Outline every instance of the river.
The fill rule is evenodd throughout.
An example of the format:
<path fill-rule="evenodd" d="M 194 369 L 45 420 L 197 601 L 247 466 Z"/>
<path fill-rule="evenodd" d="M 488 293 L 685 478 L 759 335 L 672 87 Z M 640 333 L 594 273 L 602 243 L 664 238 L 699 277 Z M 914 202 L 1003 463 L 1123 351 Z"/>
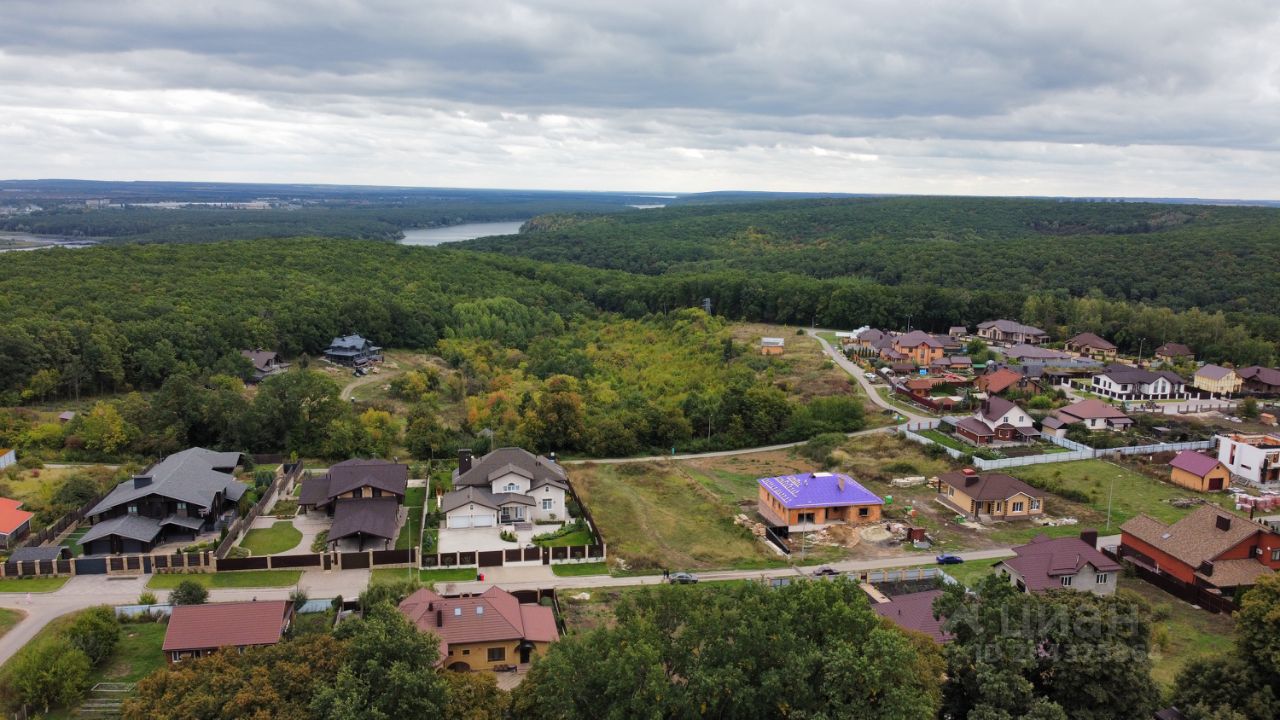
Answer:
<path fill-rule="evenodd" d="M 89 247 L 98 244 L 93 240 L 70 238 L 55 236 L 35 235 L 19 232 L 0 232 L 0 252 L 25 251 L 56 247 L 77 248 Z"/>
<path fill-rule="evenodd" d="M 422 228 L 410 228 L 404 230 L 404 238 L 399 242 L 405 245 L 432 246 L 482 237 L 517 234 L 524 221 L 469 223 L 444 227 Z"/>

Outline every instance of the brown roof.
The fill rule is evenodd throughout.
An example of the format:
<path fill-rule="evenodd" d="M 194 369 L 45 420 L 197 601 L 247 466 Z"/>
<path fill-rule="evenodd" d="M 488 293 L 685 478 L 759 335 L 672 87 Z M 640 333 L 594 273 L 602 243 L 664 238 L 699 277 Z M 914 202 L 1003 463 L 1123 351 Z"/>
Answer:
<path fill-rule="evenodd" d="M 446 598 L 426 588 L 417 591 L 400 603 L 399 610 L 422 631 L 432 633 L 441 639 L 442 658 L 447 657 L 448 644 L 527 640 L 533 642 L 551 642 L 560 638 L 551 608 L 533 604 L 522 604 L 513 595 L 493 585 L 482 594 L 477 596 Z"/>
<path fill-rule="evenodd" d="M 958 429 L 964 429 L 975 435 L 982 436 L 994 436 L 995 433 L 988 424 L 980 419 L 973 417 L 966 417 L 954 423 Z"/>
<path fill-rule="evenodd" d="M 1121 532 L 1142 541 L 1194 568 L 1204 561 L 1213 559 L 1240 544 L 1264 529 L 1245 518 L 1233 514 L 1211 505 L 1203 505 L 1170 526 L 1144 514 L 1132 518 L 1121 526 Z M 1225 530 L 1218 527 L 1218 518 L 1227 518 L 1228 526 Z"/>
<path fill-rule="evenodd" d="M 377 498 L 345 498 L 337 500 L 335 505 L 334 518 L 328 534 L 329 541 L 360 535 L 391 540 L 397 539 L 399 527 L 399 499 L 394 497 L 379 497 Z"/>
<path fill-rule="evenodd" d="M 872 609 L 880 616 L 888 619 L 900 627 L 928 635 L 940 644 L 950 641 L 950 636 L 941 629 L 942 621 L 933 615 L 933 601 L 942 594 L 942 590 L 929 590 L 924 592 L 911 593 L 892 597 L 889 602 L 873 604 Z"/>
<path fill-rule="evenodd" d="M 1234 373 L 1232 369 L 1213 364 L 1207 364 L 1196 370 L 1195 376 L 1205 378 L 1209 380 L 1221 380 L 1228 377 Z"/>
<path fill-rule="evenodd" d="M 915 330 L 907 333 L 896 338 L 895 344 L 901 347 L 917 347 L 922 344 L 932 348 L 941 348 L 945 346 L 938 338 L 928 333 L 919 330 Z"/>
<path fill-rule="evenodd" d="M 474 461 L 471 469 L 464 473 L 455 474 L 453 482 L 455 489 L 470 485 L 490 486 L 493 480 L 497 478 L 494 472 L 521 470 L 524 476 L 531 479 L 530 490 L 546 485 L 568 490 L 567 477 L 563 468 L 555 462 L 543 456 L 536 455 L 520 448 L 504 447 L 495 450 Z"/>
<path fill-rule="evenodd" d="M 278 353 L 271 351 L 258 349 L 260 350 L 241 350 L 240 354 L 251 361 L 256 370 L 265 372 L 270 369 L 270 364 L 274 361 L 278 362 Z"/>
<path fill-rule="evenodd" d="M 959 489 L 973 500 L 982 501 L 1004 500 L 1022 493 L 1034 498 L 1042 497 L 1044 493 L 1013 477 L 1002 473 L 968 474 L 961 471 L 952 471 L 938 476 L 939 481 Z"/>
<path fill-rule="evenodd" d="M 280 641 L 290 603 L 283 601 L 230 602 L 196 605 L 183 605 L 174 607 L 165 635 L 162 648 L 164 652 L 229 647 L 272 645 Z"/>
<path fill-rule="evenodd" d="M 1097 349 L 1107 351 L 1113 351 L 1117 349 L 1115 345 L 1101 337 L 1093 333 L 1087 332 L 1081 332 L 1067 341 L 1066 345 L 1076 347 Z"/>
<path fill-rule="evenodd" d="M 327 476 L 329 480 L 327 490 L 330 499 L 360 487 L 369 486 L 403 497 L 407 487 L 408 465 L 375 459 L 353 459 L 338 463 L 330 467 Z"/>
<path fill-rule="evenodd" d="M 995 421 L 999 419 L 1009 411 L 1017 408 L 1016 404 L 1003 398 L 997 397 L 991 397 L 981 402 L 979 409 L 978 414 L 988 421 Z"/>
<path fill-rule="evenodd" d="M 1158 347 L 1154 352 L 1155 355 L 1161 356 L 1172 357 L 1193 356 L 1193 353 L 1187 345 L 1179 343 L 1165 343 Z"/>
<path fill-rule="evenodd" d="M 987 392 L 997 394 L 1002 392 L 1024 379 L 1022 374 L 1007 368 L 1002 368 L 991 373 L 989 373 L 979 378 L 978 383 L 984 387 Z"/>
<path fill-rule="evenodd" d="M 1273 571 L 1265 565 L 1252 558 L 1214 561 L 1211 574 L 1206 574 L 1197 570 L 1195 575 L 1216 587 L 1225 588 L 1255 585 L 1261 577 L 1269 574 Z"/>
<path fill-rule="evenodd" d="M 1110 404 L 1097 399 L 1087 399 L 1059 409 L 1055 414 L 1060 417 L 1064 415 L 1084 420 L 1093 419 L 1129 419 L 1127 415 Z"/>
<path fill-rule="evenodd" d="M 1120 565 L 1080 538 L 1070 537 L 1051 539 L 1042 535 L 1037 537 L 1028 544 L 1012 548 L 1016 557 L 1001 561 L 1022 577 L 1028 589 L 1035 591 L 1061 587 L 1061 576 L 1078 574 L 1088 563 L 1101 572 L 1116 572 L 1122 569 Z"/>
<path fill-rule="evenodd" d="M 1275 369 L 1259 366 L 1249 366 L 1238 371 L 1238 375 L 1244 379 L 1267 385 L 1276 386 L 1280 386 L 1280 369 Z"/>

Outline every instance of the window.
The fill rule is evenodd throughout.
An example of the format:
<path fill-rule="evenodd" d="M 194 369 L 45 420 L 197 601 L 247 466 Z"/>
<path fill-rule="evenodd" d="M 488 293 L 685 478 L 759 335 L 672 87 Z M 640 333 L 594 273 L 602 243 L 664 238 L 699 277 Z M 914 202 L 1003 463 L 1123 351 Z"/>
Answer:
<path fill-rule="evenodd" d="M 488 648 L 488 661 L 493 662 L 505 661 L 505 648 L 502 647 Z"/>
<path fill-rule="evenodd" d="M 1271 557 L 1272 561 L 1280 561 L 1280 549 L 1273 549 L 1271 552 Z"/>
<path fill-rule="evenodd" d="M 1061 585 L 1064 587 L 1068 587 L 1072 586 L 1074 575 L 1066 575 L 1061 578 Z"/>
<path fill-rule="evenodd" d="M 187 508 L 187 503 L 183 502 L 177 502 L 176 505 L 176 509 L 180 511 L 182 510 L 186 510 Z"/>
<path fill-rule="evenodd" d="M 546 498 L 542 500 L 541 506 L 543 510 L 551 510 L 553 506 L 553 502 L 550 498 Z"/>
<path fill-rule="evenodd" d="M 504 486 L 504 492 L 517 492 L 519 488 L 517 484 L 513 483 L 509 483 Z"/>
<path fill-rule="evenodd" d="M 129 505 L 127 510 L 129 515 L 138 515 L 138 505 L 134 504 Z"/>
<path fill-rule="evenodd" d="M 468 649 L 464 649 L 461 653 L 465 656 L 470 654 L 470 650 Z"/>
<path fill-rule="evenodd" d="M 1034 511 L 1035 510 L 1039 510 L 1041 506 L 1041 501 L 1038 499 L 1032 499 L 1030 502 L 1030 510 Z"/>
<path fill-rule="evenodd" d="M 1095 583 L 1099 585 L 1103 585 L 1107 583 L 1109 579 L 1109 574 L 1105 573 L 1098 573 L 1095 578 Z"/>
<path fill-rule="evenodd" d="M 860 517 L 869 517 L 869 508 L 865 507 L 860 507 L 858 513 Z"/>
<path fill-rule="evenodd" d="M 1018 513 L 1023 512 L 1024 508 L 1024 502 L 1019 501 L 1012 503 L 1012 511 Z"/>

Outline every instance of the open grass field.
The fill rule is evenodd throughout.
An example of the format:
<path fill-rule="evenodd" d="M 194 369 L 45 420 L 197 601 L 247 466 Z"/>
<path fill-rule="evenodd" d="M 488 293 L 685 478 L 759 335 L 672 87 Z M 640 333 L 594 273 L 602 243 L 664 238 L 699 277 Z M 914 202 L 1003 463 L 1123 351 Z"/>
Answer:
<path fill-rule="evenodd" d="M 594 563 L 564 564 L 551 566 L 554 574 L 561 577 L 572 577 L 596 575 L 606 575 L 610 573 L 606 562 L 596 562 Z"/>
<path fill-rule="evenodd" d="M 177 587 L 182 581 L 191 580 L 209 589 L 236 588 L 287 587 L 297 584 L 301 577 L 302 570 L 262 570 L 210 573 L 198 573 L 188 574 L 172 573 L 152 575 L 146 586 L 150 589 L 171 590 Z"/>
<path fill-rule="evenodd" d="M 999 560 L 994 559 L 990 560 L 970 561 L 956 565 L 949 565 L 942 567 L 942 571 L 967 587 L 972 587 L 986 577 L 994 573 L 994 566 Z"/>
<path fill-rule="evenodd" d="M 583 528 L 549 540 L 535 540 L 535 544 L 542 546 L 550 547 L 563 546 L 567 547 L 589 545 L 593 543 L 593 539 L 589 530 Z"/>
<path fill-rule="evenodd" d="M 280 521 L 275 523 L 269 528 L 259 528 L 248 531 L 242 540 L 239 546 L 250 550 L 254 556 L 264 556 L 282 553 L 297 547 L 302 538 L 302 533 L 294 527 L 291 521 Z"/>
<path fill-rule="evenodd" d="M 50 577 L 10 578 L 0 579 L 0 593 L 52 592 L 61 588 L 70 579 L 69 575 L 60 577 Z"/>
<path fill-rule="evenodd" d="M 667 568 L 676 570 L 730 567 L 767 567 L 784 564 L 745 529 L 734 525 L 733 518 L 737 508 L 674 465 L 667 463 L 644 463 L 627 465 L 585 465 L 574 468 L 572 478 L 583 502 L 589 507 L 610 549 L 611 557 L 620 558 L 630 569 Z"/>
<path fill-rule="evenodd" d="M 1179 498 L 1198 498 L 1217 503 L 1225 502 L 1222 495 L 1202 494 L 1160 481 L 1111 462 L 1095 459 L 1063 463 L 1055 463 L 1007 469 L 1007 473 L 1038 486 L 1046 483 L 1086 493 L 1090 498 L 1090 507 L 1105 519 L 1109 495 L 1115 488 L 1111 501 L 1111 524 L 1113 531 L 1130 518 L 1142 512 L 1164 522 L 1174 522 L 1190 512 L 1190 508 L 1176 508 L 1169 501 Z"/>
<path fill-rule="evenodd" d="M 436 583 L 475 581 L 477 576 L 477 568 L 455 568 L 425 569 L 417 571 L 417 577 L 421 582 L 429 584 Z M 397 569 L 387 569 L 374 569 L 371 573 L 370 584 L 378 584 L 400 582 L 413 577 L 413 570 L 405 568 Z"/>
<path fill-rule="evenodd" d="M 1231 649 L 1235 622 L 1229 616 L 1209 613 L 1194 607 L 1141 580 L 1121 576 L 1118 585 L 1120 591 L 1131 591 L 1141 596 L 1165 619 L 1152 619 L 1153 645 L 1153 678 L 1166 689 L 1171 689 L 1178 673 L 1187 663 L 1199 658 L 1219 654 Z"/>
<path fill-rule="evenodd" d="M 25 613 L 19 610 L 4 608 L 0 608 L 0 637 L 7 633 L 25 617 Z"/>

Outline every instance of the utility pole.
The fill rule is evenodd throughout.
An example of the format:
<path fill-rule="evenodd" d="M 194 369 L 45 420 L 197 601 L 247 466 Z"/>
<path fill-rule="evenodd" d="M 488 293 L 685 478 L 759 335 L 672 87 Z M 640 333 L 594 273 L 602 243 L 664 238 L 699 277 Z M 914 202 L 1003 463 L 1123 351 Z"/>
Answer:
<path fill-rule="evenodd" d="M 1111 529 L 1112 499 L 1113 499 L 1115 482 L 1119 475 L 1114 475 L 1112 479 L 1108 496 L 1107 515 L 1106 527 L 1108 531 Z"/>

